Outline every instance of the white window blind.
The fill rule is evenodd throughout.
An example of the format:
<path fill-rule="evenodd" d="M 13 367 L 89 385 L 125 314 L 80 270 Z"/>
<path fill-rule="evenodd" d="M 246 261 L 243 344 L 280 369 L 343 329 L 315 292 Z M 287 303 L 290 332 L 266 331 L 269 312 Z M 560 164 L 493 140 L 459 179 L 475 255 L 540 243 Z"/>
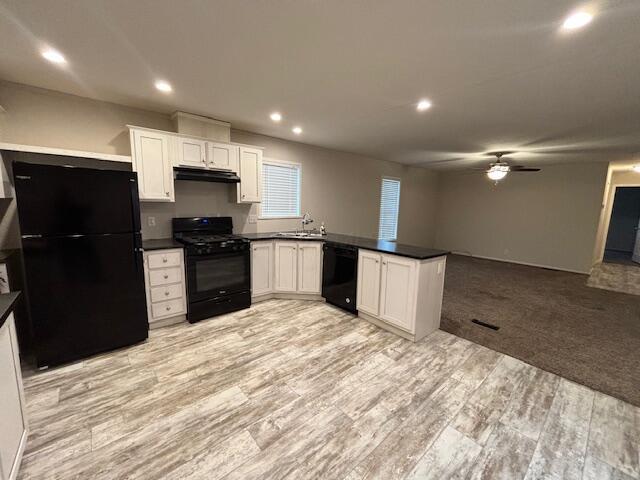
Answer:
<path fill-rule="evenodd" d="M 263 160 L 261 218 L 275 218 L 300 217 L 300 165 L 298 164 L 271 161 Z"/>
<path fill-rule="evenodd" d="M 399 210 L 400 188 L 400 180 L 388 178 L 383 178 L 381 186 L 380 212 L 379 229 L 378 237 L 383 240 L 394 241 L 397 239 L 397 230 Z"/>

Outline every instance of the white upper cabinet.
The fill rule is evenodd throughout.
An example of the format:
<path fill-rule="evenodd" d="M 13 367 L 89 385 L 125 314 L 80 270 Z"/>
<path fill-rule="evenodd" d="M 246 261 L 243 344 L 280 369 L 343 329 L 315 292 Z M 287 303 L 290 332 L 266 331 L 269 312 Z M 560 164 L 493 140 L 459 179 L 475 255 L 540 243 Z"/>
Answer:
<path fill-rule="evenodd" d="M 394 325 L 411 332 L 414 332 L 414 322 L 415 294 L 417 262 L 396 256 L 382 255 L 381 287 L 380 302 L 380 318 Z"/>
<path fill-rule="evenodd" d="M 239 147 L 235 145 L 213 142 L 207 142 L 207 165 L 209 168 L 225 170 L 236 172 L 238 171 Z"/>
<path fill-rule="evenodd" d="M 312 294 L 321 294 L 322 260 L 322 246 L 321 242 L 298 242 L 298 281 L 297 290 L 299 293 Z"/>
<path fill-rule="evenodd" d="M 358 255 L 358 270 L 357 293 L 357 309 L 374 316 L 378 316 L 379 312 L 380 287 L 381 255 L 377 253 L 367 251 L 360 249 Z"/>
<path fill-rule="evenodd" d="M 239 174 L 241 181 L 238 185 L 238 203 L 257 203 L 261 201 L 262 177 L 262 150 L 260 149 L 243 146 L 239 146 Z"/>
<path fill-rule="evenodd" d="M 206 142 L 202 140 L 194 139 L 186 137 L 177 137 L 177 165 L 187 167 L 195 167 L 204 168 L 207 166 L 206 151 Z"/>
<path fill-rule="evenodd" d="M 292 293 L 297 291 L 297 258 L 298 244 L 295 242 L 283 242 L 279 241 L 275 243 L 275 275 L 274 290 L 277 292 L 290 292 Z"/>
<path fill-rule="evenodd" d="M 172 136 L 160 132 L 131 128 L 130 134 L 132 149 L 132 168 L 138 175 L 139 195 L 141 201 L 155 201 L 174 202 L 173 166 L 170 151 Z"/>
<path fill-rule="evenodd" d="M 252 296 L 254 297 L 266 294 L 272 293 L 273 289 L 273 267 L 274 263 L 273 250 L 273 242 L 269 241 L 263 241 L 259 242 L 252 242 L 251 249 L 251 266 Z"/>
<path fill-rule="evenodd" d="M 174 202 L 174 183 L 173 166 L 224 170 L 238 173 L 241 182 L 237 184 L 237 203 L 257 203 L 261 201 L 262 178 L 262 149 L 254 147 L 206 140 L 207 139 L 133 126 L 129 125 L 130 134 L 133 170 L 138 172 L 140 200 Z"/>

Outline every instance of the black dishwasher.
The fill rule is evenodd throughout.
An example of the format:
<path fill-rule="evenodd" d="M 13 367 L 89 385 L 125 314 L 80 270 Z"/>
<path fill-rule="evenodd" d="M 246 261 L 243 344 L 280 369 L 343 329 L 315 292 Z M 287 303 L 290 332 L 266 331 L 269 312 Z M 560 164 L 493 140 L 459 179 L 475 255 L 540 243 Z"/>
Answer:
<path fill-rule="evenodd" d="M 323 248 L 324 252 L 323 259 L 323 276 L 322 295 L 327 302 L 353 313 L 357 313 L 356 306 L 356 296 L 358 251 L 356 247 L 330 243 L 325 243 Z"/>

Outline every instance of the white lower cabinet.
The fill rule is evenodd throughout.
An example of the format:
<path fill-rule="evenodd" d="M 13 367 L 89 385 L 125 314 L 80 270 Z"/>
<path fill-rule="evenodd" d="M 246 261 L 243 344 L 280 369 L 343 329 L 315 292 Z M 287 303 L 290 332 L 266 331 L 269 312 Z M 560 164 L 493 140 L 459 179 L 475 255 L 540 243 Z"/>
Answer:
<path fill-rule="evenodd" d="M 322 256 L 322 244 L 319 242 L 300 242 L 298 245 L 298 257 L 297 261 L 298 279 L 297 291 L 300 293 L 313 294 L 321 294 Z"/>
<path fill-rule="evenodd" d="M 358 257 L 357 301 L 357 309 L 374 316 L 378 316 L 379 312 L 381 257 L 381 254 L 363 250 L 359 250 Z"/>
<path fill-rule="evenodd" d="M 400 332 L 405 332 L 404 337 L 416 341 L 439 328 L 443 293 L 446 260 L 445 256 L 422 260 L 375 252 L 360 249 L 359 252 L 358 267 L 357 302 L 358 311 L 372 317 L 380 326 L 389 325 Z"/>
<path fill-rule="evenodd" d="M 414 325 L 415 291 L 417 262 L 396 256 L 384 255 L 382 261 L 380 288 L 380 318 L 403 329 L 414 332 Z"/>
<path fill-rule="evenodd" d="M 17 478 L 22 456 L 27 438 L 27 426 L 26 407 L 23 390 L 22 379 L 14 319 L 12 312 L 0 329 L 0 480 L 13 480 Z"/>
<path fill-rule="evenodd" d="M 287 292 L 291 293 L 297 291 L 297 273 L 298 242 L 275 241 L 275 274 L 274 291 L 279 292 Z"/>
<path fill-rule="evenodd" d="M 251 270 L 252 292 L 253 297 L 259 296 L 273 292 L 273 278 L 274 256 L 274 246 L 272 241 L 261 241 L 257 242 L 252 242 L 251 249 Z"/>
<path fill-rule="evenodd" d="M 322 242 L 318 241 L 268 241 L 253 241 L 251 250 L 252 254 L 252 297 L 259 297 L 270 294 L 294 294 L 319 296 L 321 292 L 322 280 Z"/>
<path fill-rule="evenodd" d="M 151 329 L 161 323 L 162 325 L 170 323 L 175 316 L 178 321 L 187 313 L 187 304 L 184 259 L 183 249 L 150 250 L 144 253 L 145 278 L 149 324 Z"/>

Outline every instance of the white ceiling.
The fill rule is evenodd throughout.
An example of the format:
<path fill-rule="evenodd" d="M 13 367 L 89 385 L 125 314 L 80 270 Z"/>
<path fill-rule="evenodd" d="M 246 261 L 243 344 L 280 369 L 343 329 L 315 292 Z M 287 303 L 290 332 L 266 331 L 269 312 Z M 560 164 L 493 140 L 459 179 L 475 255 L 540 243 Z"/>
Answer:
<path fill-rule="evenodd" d="M 238 128 L 420 166 L 457 167 L 477 164 L 485 152 L 498 149 L 519 150 L 513 161 L 531 164 L 628 159 L 640 152 L 640 0 L 614 0 L 589 3 L 599 12 L 590 26 L 569 34 L 558 29 L 566 15 L 584 3 L 559 0 L 243 0 L 0 0 L 0 78 L 88 97 L 166 112 L 181 110 L 225 119 Z M 47 44 L 60 50 L 70 61 L 64 69 L 43 61 L 39 51 Z M 175 91 L 168 96 L 152 87 L 157 78 L 169 80 Z M 424 96 L 432 100 L 434 108 L 422 114 L 415 112 L 415 103 Z M 277 126 L 268 117 L 277 109 L 285 119 Z M 300 124 L 305 131 L 300 138 L 291 133 L 292 124 Z"/>

